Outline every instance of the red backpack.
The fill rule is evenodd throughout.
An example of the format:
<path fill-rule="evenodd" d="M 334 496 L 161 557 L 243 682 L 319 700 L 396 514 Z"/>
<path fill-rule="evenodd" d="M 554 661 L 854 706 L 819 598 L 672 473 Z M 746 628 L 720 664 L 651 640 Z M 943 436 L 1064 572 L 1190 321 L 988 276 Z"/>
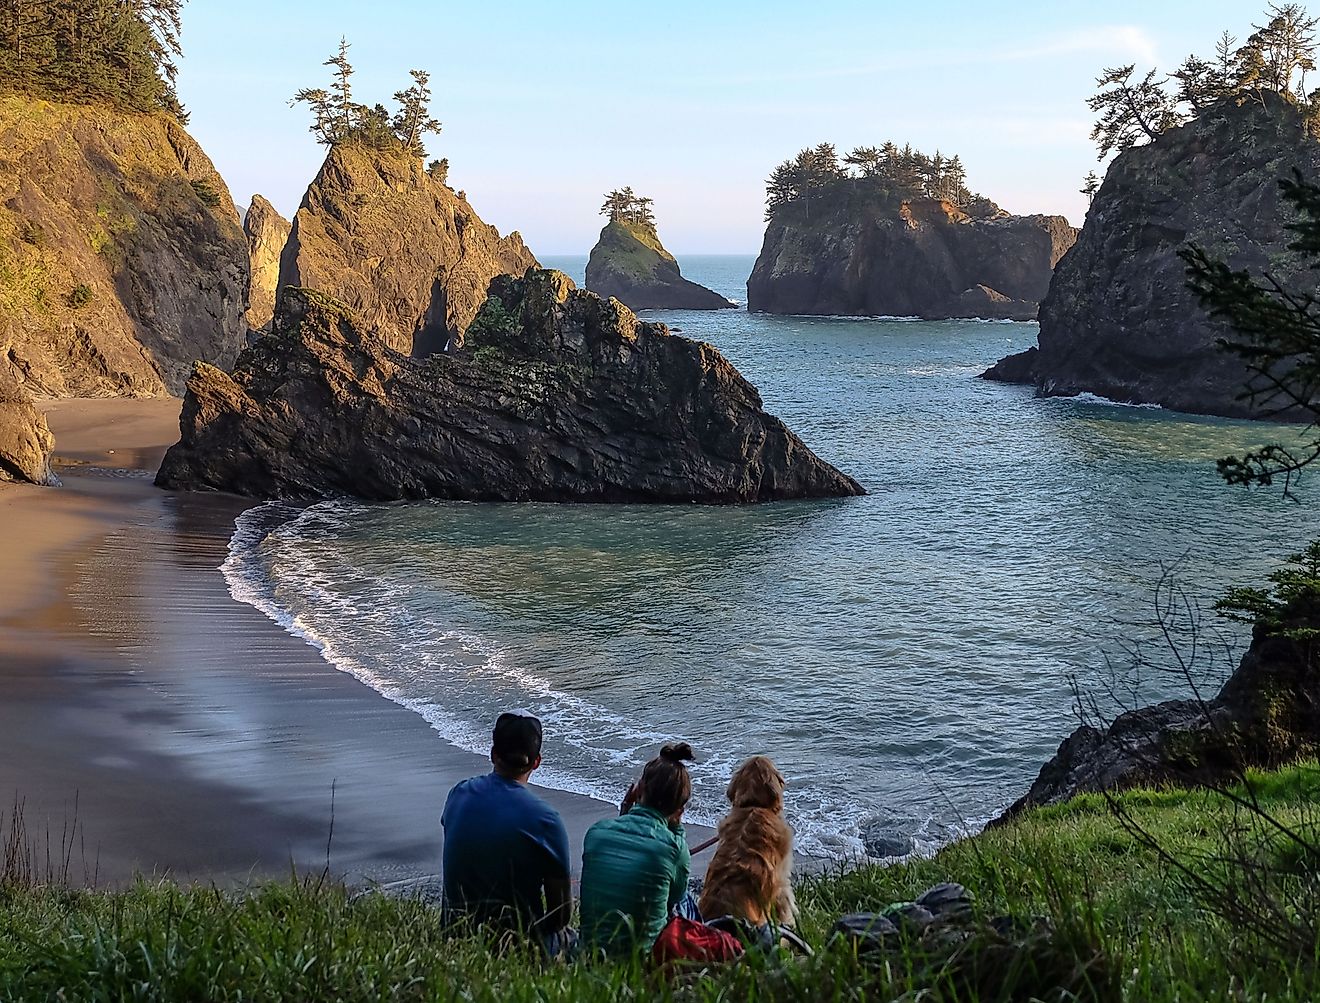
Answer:
<path fill-rule="evenodd" d="M 742 943 L 730 934 L 680 916 L 671 918 L 660 934 L 652 950 L 653 961 L 659 966 L 667 966 L 677 962 L 729 962 L 737 959 L 745 952 Z"/>

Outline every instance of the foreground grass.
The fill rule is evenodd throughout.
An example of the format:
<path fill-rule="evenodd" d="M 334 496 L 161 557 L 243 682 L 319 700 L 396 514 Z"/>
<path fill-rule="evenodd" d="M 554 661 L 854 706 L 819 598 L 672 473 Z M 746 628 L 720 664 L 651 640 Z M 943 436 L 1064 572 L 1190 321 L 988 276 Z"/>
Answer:
<path fill-rule="evenodd" d="M 477 936 L 452 937 L 441 928 L 437 912 L 420 903 L 370 895 L 353 900 L 343 888 L 314 880 L 268 885 L 242 894 L 148 882 L 118 893 L 0 886 L 0 1000 L 289 1000 L 600 1001 L 630 999 L 723 1000 L 937 1000 L 1082 999 L 1150 1001 L 1251 1000 L 1308 1001 L 1320 998 L 1316 951 L 1283 959 L 1197 903 L 1179 874 L 1116 821 L 1104 799 L 1084 798 L 951 846 L 930 860 L 812 878 L 800 888 L 801 932 L 819 948 L 815 959 L 759 959 L 725 969 L 665 980 L 640 962 L 545 964 L 530 953 L 499 953 Z M 1054 932 L 1041 935 L 1027 954 L 1043 960 L 1035 970 L 1023 973 L 1019 955 L 974 942 L 953 965 L 909 950 L 881 959 L 860 958 L 843 943 L 828 944 L 829 925 L 844 912 L 876 910 L 946 879 L 971 887 L 985 916 L 1050 917 Z M 1216 857 L 1241 816 L 1220 797 L 1204 792 L 1136 792 L 1121 799 L 1130 816 L 1189 861 Z M 1313 764 L 1258 778 L 1262 802 L 1293 825 L 1310 826 L 1320 800 L 1320 770 Z M 1061 982 L 1083 989 L 1076 998 L 1050 991 Z M 951 967 L 979 969 L 961 981 L 949 977 Z"/>

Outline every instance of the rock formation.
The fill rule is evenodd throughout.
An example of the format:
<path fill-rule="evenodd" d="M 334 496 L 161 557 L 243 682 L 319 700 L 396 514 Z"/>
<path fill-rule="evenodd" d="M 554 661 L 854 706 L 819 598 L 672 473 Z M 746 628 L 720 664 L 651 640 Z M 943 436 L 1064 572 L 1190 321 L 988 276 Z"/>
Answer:
<path fill-rule="evenodd" d="M 1270 272 L 1290 287 L 1315 293 L 1318 284 L 1308 262 L 1287 249 L 1292 211 L 1279 197 L 1278 180 L 1299 168 L 1313 178 L 1320 167 L 1320 147 L 1296 109 L 1274 95 L 1262 101 L 1218 104 L 1193 121 L 1116 157 L 1095 198 L 1076 246 L 1059 264 L 1040 312 L 1039 354 L 1016 362 L 1016 372 L 988 372 L 986 377 L 1034 383 L 1042 396 L 1067 396 L 1088 392 L 1121 402 L 1158 404 L 1181 411 L 1237 417 L 1261 417 L 1250 403 L 1239 399 L 1250 377 L 1240 361 L 1216 348 L 1216 340 L 1230 333 L 1221 322 L 1211 320 L 1187 288 L 1185 268 L 1176 251 L 1193 242 L 1237 269 Z"/>
<path fill-rule="evenodd" d="M 1245 768 L 1275 768 L 1320 751 L 1320 679 L 1310 643 L 1270 634 L 1257 626 L 1252 643 L 1236 670 L 1212 701 L 1175 700 L 1125 713 L 1103 730 L 1088 725 L 1078 729 L 1062 743 L 1026 795 L 1009 808 L 999 821 L 1007 820 L 1027 808 L 1062 803 L 1078 795 L 1138 787 L 1171 785 L 1188 786 L 1231 782 Z"/>
<path fill-rule="evenodd" d="M 587 289 L 605 298 L 613 296 L 633 310 L 662 309 L 680 309 L 703 310 L 731 308 L 737 306 L 716 292 L 682 277 L 678 263 L 663 246 L 654 227 L 643 223 L 611 221 L 602 230 L 588 261 L 585 277 Z"/>
<path fill-rule="evenodd" d="M 1077 231 L 1061 216 L 1011 216 L 987 201 L 979 204 L 973 217 L 946 201 L 923 197 L 905 200 L 878 194 L 862 199 L 845 194 L 807 207 L 797 204 L 777 213 L 768 225 L 763 246 L 748 282 L 748 310 L 780 314 L 915 316 L 931 319 L 964 318 L 1032 320 L 1049 286 L 1053 267 L 1076 240 Z"/>
<path fill-rule="evenodd" d="M 229 193 L 208 157 L 177 122 L 167 115 L 122 112 L 106 107 L 65 105 L 14 96 L 0 96 L 0 341 L 30 389 L 51 396 L 144 396 L 180 393 L 195 359 L 230 366 L 246 338 L 245 306 L 248 275 L 246 244 Z"/>
<path fill-rule="evenodd" d="M 247 239 L 250 267 L 250 281 L 248 295 L 247 323 L 253 331 L 263 331 L 269 326 L 273 317 L 279 277 L 281 256 L 291 230 L 291 223 L 280 215 L 267 199 L 258 194 L 253 196 L 251 203 L 243 217 L 243 229 Z"/>
<path fill-rule="evenodd" d="M 537 263 L 516 232 L 502 239 L 495 228 L 482 222 L 465 198 L 428 173 L 418 159 L 400 151 L 380 151 L 345 143 L 332 149 L 304 198 L 281 259 L 279 287 L 296 286 L 317 290 L 345 304 L 365 326 L 395 350 L 421 357 L 443 350 L 450 338 L 459 340 L 484 300 L 491 278 L 501 274 L 520 274 Z"/>
<path fill-rule="evenodd" d="M 19 383 L 13 370 L 4 358 L 0 358 L 0 481 L 23 481 L 44 485 L 58 483 L 50 469 L 50 456 L 54 442 L 44 417 L 34 404 L 29 394 Z"/>
<path fill-rule="evenodd" d="M 156 481 L 165 488 L 220 490 L 266 498 L 314 498 L 349 495 L 378 500 L 434 498 L 483 500 L 748 502 L 797 497 L 856 495 L 862 488 L 817 457 L 777 419 L 764 412 L 757 391 L 713 347 L 670 334 L 663 325 L 643 323 L 620 303 L 578 290 L 562 272 L 530 270 L 523 278 L 498 276 L 462 350 L 419 359 L 397 352 L 332 299 L 311 291 L 285 287 L 272 331 L 243 353 L 232 375 L 200 363 L 190 380 L 181 418 L 182 441 L 169 450 Z"/>

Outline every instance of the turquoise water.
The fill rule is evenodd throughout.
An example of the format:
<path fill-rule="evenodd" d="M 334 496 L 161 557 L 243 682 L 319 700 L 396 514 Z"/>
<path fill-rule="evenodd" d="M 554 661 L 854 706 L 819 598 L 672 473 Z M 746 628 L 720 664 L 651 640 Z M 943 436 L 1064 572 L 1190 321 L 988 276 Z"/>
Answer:
<path fill-rule="evenodd" d="M 714 820 L 731 766 L 750 753 L 769 753 L 791 780 L 788 810 L 804 850 L 831 855 L 856 854 L 864 827 L 880 820 L 930 843 L 987 818 L 1020 795 L 1075 722 L 1070 676 L 1092 693 L 1104 690 L 1129 643 L 1149 636 L 1155 583 L 1169 564 L 1194 599 L 1209 601 L 1232 585 L 1253 582 L 1320 528 L 1320 509 L 1225 487 L 1214 472 L 1214 458 L 1293 431 L 1078 400 L 1035 400 L 1029 391 L 974 379 L 988 363 L 1035 342 L 1035 325 L 749 316 L 740 311 L 650 314 L 718 347 L 760 388 L 765 402 L 818 453 L 864 483 L 867 498 L 738 508 L 437 504 L 375 506 L 335 502 L 300 511 L 272 505 L 243 518 L 227 567 L 234 593 L 322 646 L 327 658 L 428 719 L 445 740 L 484 753 L 495 713 L 510 706 L 531 709 L 547 722 L 544 783 L 614 801 L 661 740 L 687 738 L 700 754 L 694 816 Z M 751 257 L 688 258 L 684 273 L 742 302 Z M 1180 693 L 1176 679 L 1154 671 L 1136 694 L 1149 699 Z M 584 258 L 548 260 L 581 280 Z M 1230 656 L 1220 652 L 1211 669 L 1226 672 Z"/>

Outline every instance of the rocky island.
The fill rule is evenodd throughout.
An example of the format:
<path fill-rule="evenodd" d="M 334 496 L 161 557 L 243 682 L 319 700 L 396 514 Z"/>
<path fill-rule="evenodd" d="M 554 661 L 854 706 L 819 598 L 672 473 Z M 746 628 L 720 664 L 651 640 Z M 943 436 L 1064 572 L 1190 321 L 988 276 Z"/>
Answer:
<path fill-rule="evenodd" d="M 1071 396 L 1087 392 L 1120 402 L 1155 404 L 1181 411 L 1232 417 L 1286 417 L 1242 397 L 1251 376 L 1241 361 L 1217 347 L 1228 328 L 1201 310 L 1187 285 L 1186 267 L 1177 252 L 1193 243 L 1234 268 L 1269 272 L 1287 288 L 1320 291 L 1307 262 L 1289 248 L 1294 214 L 1279 198 L 1278 181 L 1296 169 L 1313 178 L 1320 167 L 1320 146 L 1301 106 L 1281 95 L 1266 92 L 1243 101 L 1232 95 L 1209 103 L 1188 120 L 1124 151 L 1115 159 L 1097 192 L 1076 246 L 1059 264 L 1040 310 L 1039 348 L 1005 359 L 985 374 L 987 379 L 1030 384 L 1043 396 Z"/>
<path fill-rule="evenodd" d="M 661 324 L 641 323 L 625 305 L 576 288 L 563 273 L 531 269 L 523 278 L 497 276 L 462 349 L 417 360 L 396 350 L 340 304 L 319 293 L 287 287 L 272 331 L 243 353 L 232 374 L 200 363 L 190 380 L 181 418 L 182 439 L 166 456 L 156 483 L 165 488 L 226 491 L 255 497 L 308 499 L 348 495 L 373 500 L 436 498 L 492 501 L 697 502 L 724 503 L 863 494 L 861 486 L 815 456 L 782 422 L 763 411 L 758 392 L 711 346 L 673 335 Z"/>
<path fill-rule="evenodd" d="M 666 309 L 711 310 L 737 307 L 733 302 L 709 289 L 683 277 L 676 259 L 665 249 L 658 236 L 650 199 L 636 196 L 630 187 L 610 192 L 601 211 L 609 219 L 590 255 L 585 276 L 587 289 L 604 297 L 615 297 L 633 310 Z"/>
<path fill-rule="evenodd" d="M 768 184 L 766 235 L 748 284 L 748 310 L 767 313 L 1033 320 L 1048 289 L 1053 268 L 1074 243 L 1078 232 L 1061 216 L 1013 216 L 967 189 L 961 159 L 926 155 L 891 145 L 857 148 L 840 161 L 832 144 L 822 144 L 777 167 Z"/>

